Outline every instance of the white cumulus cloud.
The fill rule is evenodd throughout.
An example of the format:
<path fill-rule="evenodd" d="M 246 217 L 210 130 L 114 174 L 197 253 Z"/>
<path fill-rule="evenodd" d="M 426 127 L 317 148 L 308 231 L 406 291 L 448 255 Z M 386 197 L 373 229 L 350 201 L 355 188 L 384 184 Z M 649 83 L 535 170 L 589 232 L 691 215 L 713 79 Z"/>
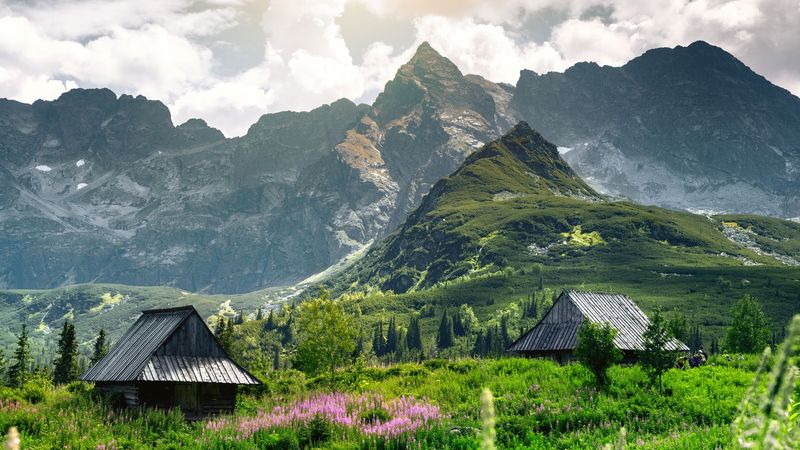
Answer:
<path fill-rule="evenodd" d="M 581 60 L 618 66 L 652 47 L 683 45 L 701 39 L 722 47 L 766 77 L 798 95 L 800 83 L 800 3 L 796 0 L 511 0 L 496 2 L 481 0 L 272 0 L 268 2 L 249 0 L 0 0 L 0 96 L 27 102 L 53 98 L 74 87 L 109 87 L 119 94 L 141 94 L 167 103 L 176 123 L 198 116 L 230 136 L 242 134 L 264 113 L 289 109 L 305 110 L 345 97 L 369 103 L 424 39 L 457 64 L 463 73 L 475 73 L 494 81 L 515 83 L 522 68 L 539 72 L 560 71 Z M 377 19 L 389 17 L 406 25 L 413 35 L 401 42 L 375 37 L 358 45 L 365 54 L 353 54 L 345 29 L 359 24 L 341 21 L 349 7 L 363 7 Z M 237 51 L 242 48 L 256 49 L 252 60 L 243 58 Z"/>

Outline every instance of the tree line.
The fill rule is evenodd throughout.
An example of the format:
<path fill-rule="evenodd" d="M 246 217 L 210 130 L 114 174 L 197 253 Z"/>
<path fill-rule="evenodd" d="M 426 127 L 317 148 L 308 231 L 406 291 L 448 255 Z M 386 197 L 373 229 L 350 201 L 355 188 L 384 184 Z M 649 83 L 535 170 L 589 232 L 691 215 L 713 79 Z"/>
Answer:
<path fill-rule="evenodd" d="M 43 367 L 34 367 L 27 326 L 23 322 L 11 359 L 7 365 L 4 354 L 0 351 L 0 383 L 13 387 L 21 387 L 35 372 L 52 379 L 55 384 L 66 384 L 78 379 L 81 368 L 79 362 L 79 347 L 76 336 L 74 323 L 65 319 L 58 339 L 55 359 L 50 364 Z M 106 355 L 109 347 L 105 330 L 101 328 L 95 341 L 90 363 L 94 364 Z"/>

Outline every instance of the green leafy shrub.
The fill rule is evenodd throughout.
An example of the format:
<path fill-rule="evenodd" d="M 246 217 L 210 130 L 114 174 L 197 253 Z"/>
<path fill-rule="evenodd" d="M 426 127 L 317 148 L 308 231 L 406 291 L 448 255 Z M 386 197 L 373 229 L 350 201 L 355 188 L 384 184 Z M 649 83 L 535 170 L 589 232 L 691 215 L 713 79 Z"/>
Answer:
<path fill-rule="evenodd" d="M 52 379 L 48 375 L 40 373 L 35 373 L 27 376 L 21 388 L 22 397 L 28 401 L 34 404 L 44 401 L 53 387 Z"/>
<path fill-rule="evenodd" d="M 605 385 L 607 380 L 607 372 L 610 367 L 618 362 L 622 359 L 622 354 L 615 344 L 614 339 L 618 331 L 611 327 L 609 323 L 599 324 L 585 321 L 578 331 L 577 343 L 575 350 L 575 354 L 582 363 L 594 374 L 596 382 L 600 386 Z"/>

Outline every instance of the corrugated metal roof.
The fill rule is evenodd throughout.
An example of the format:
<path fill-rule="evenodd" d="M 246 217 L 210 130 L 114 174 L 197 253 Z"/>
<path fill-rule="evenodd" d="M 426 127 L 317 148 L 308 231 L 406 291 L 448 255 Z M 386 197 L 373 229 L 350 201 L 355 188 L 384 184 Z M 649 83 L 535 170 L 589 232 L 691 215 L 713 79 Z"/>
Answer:
<path fill-rule="evenodd" d="M 229 358 L 202 358 L 191 355 L 173 356 L 154 356 L 155 352 L 178 330 L 191 315 L 198 312 L 191 306 L 143 311 L 141 315 L 111 349 L 107 355 L 81 376 L 81 380 L 88 381 L 117 382 L 146 381 L 180 381 L 193 382 L 193 378 L 204 382 L 246 384 L 261 384 L 258 380 Z M 198 315 L 198 320 L 206 325 Z"/>
<path fill-rule="evenodd" d="M 238 384 L 246 384 L 250 385 L 261 384 L 258 380 L 227 358 L 211 357 L 177 356 L 153 356 L 138 377 L 139 381 L 157 381 Z"/>
<path fill-rule="evenodd" d="M 644 350 L 643 334 L 650 322 L 647 317 L 630 298 L 621 294 L 574 291 L 564 291 L 556 302 L 569 301 L 579 309 L 584 318 L 595 323 L 608 323 L 618 331 L 615 341 L 616 346 L 623 350 Z M 580 325 L 573 322 L 556 323 L 558 324 L 540 322 L 537 326 L 521 337 L 509 347 L 509 351 L 523 352 L 532 351 L 570 350 L 575 347 L 577 339 L 577 331 Z M 688 346 L 673 338 L 666 347 L 671 350 L 689 351 Z"/>

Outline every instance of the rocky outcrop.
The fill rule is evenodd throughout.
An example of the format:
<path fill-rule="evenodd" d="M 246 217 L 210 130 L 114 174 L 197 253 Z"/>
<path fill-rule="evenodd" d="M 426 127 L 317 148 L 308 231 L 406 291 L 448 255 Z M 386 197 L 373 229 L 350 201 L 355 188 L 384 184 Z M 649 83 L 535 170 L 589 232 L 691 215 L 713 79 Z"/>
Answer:
<path fill-rule="evenodd" d="M 0 248 L 0 287 L 49 287 L 79 282 L 102 281 L 139 285 L 172 285 L 193 291 L 234 292 L 253 290 L 281 278 L 280 268 L 271 265 L 263 250 L 270 244 L 269 225 L 277 210 L 294 191 L 300 173 L 332 149 L 365 112 L 366 107 L 344 100 L 304 113 L 282 113 L 266 115 L 241 138 L 229 140 L 197 118 L 174 128 L 167 108 L 159 102 L 125 96 L 118 97 L 109 90 L 73 90 L 52 102 L 37 102 L 31 105 L 4 101 L 0 106 L 0 146 L 3 150 L 0 228 L 4 243 Z"/>
<path fill-rule="evenodd" d="M 561 73 L 538 74 L 522 71 L 512 102 L 514 110 L 549 139 L 568 151 L 564 157 L 580 175 L 605 192 L 630 198 L 638 202 L 680 209 L 696 209 L 755 213 L 785 217 L 798 216 L 800 210 L 800 99 L 755 73 L 728 53 L 704 42 L 696 42 L 687 47 L 653 49 L 621 67 L 601 67 L 593 63 L 580 63 Z"/>

